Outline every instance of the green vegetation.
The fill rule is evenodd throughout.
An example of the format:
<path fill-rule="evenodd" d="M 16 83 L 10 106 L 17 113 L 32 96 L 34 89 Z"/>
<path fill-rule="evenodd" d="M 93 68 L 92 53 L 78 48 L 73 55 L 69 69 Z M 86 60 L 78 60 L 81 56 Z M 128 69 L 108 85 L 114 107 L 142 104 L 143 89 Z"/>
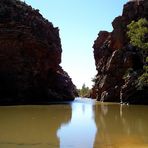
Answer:
<path fill-rule="evenodd" d="M 130 40 L 130 43 L 134 46 L 140 48 L 141 53 L 143 57 L 143 61 L 144 65 L 143 68 L 143 72 L 141 76 L 139 77 L 138 82 L 139 80 L 138 85 L 140 89 L 141 89 L 145 87 L 148 87 L 148 21 L 146 19 L 142 18 L 137 21 L 138 22 L 133 21 L 126 27 L 128 27 L 128 31 L 127 34 Z"/>
<path fill-rule="evenodd" d="M 138 21 L 137 22 L 133 21 L 127 26 L 129 30 L 127 33 L 127 34 L 130 39 L 130 43 L 134 46 L 139 47 L 142 51 L 143 54 L 146 54 L 148 49 L 148 43 L 147 39 L 148 31 L 148 22 L 147 20 L 142 18 L 143 19 L 141 19 Z"/>
<path fill-rule="evenodd" d="M 128 68 L 125 73 L 123 77 L 125 80 L 129 75 L 133 74 L 134 71 L 133 68 Z"/>
<path fill-rule="evenodd" d="M 142 89 L 145 87 L 148 87 L 148 73 L 146 73 L 144 72 L 139 78 L 139 88 Z"/>
<path fill-rule="evenodd" d="M 90 87 L 88 87 L 84 84 L 83 84 L 81 89 L 78 89 L 78 93 L 80 97 L 90 97 L 91 89 L 88 88 Z"/>

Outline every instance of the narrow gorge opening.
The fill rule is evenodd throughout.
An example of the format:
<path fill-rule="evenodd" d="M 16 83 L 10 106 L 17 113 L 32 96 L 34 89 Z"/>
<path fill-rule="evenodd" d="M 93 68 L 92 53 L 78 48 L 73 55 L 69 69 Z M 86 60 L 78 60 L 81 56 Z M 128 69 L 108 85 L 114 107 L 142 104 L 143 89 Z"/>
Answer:
<path fill-rule="evenodd" d="M 64 148 L 96 148 L 148 148 L 148 121 L 147 117 L 148 109 L 148 73 L 148 0 L 121 0 L 107 1 L 95 0 L 91 1 L 81 0 L 53 0 L 44 1 L 30 0 L 0 0 L 0 133 L 0 147 L 5 148 L 29 148 L 53 148 L 57 147 Z"/>
<path fill-rule="evenodd" d="M 135 97 L 147 89 L 147 66 L 146 62 L 147 57 L 146 53 L 147 47 L 147 37 L 146 39 L 147 29 L 145 27 L 139 44 L 135 44 L 132 40 L 133 34 L 131 33 L 132 29 L 132 25 L 140 24 L 144 23 L 143 27 L 147 26 L 147 4 L 144 0 L 136 1 L 131 1 L 123 0 L 119 2 L 114 2 L 109 4 L 105 1 L 101 2 L 97 1 L 93 2 L 77 1 L 79 0 L 68 2 L 65 0 L 61 2 L 57 0 L 53 2 L 38 2 L 26 0 L 25 2 L 18 0 L 2 0 L 0 4 L 1 17 L 0 24 L 0 32 L 1 30 L 0 41 L 1 53 L 0 60 L 2 61 L 0 65 L 1 74 L 6 76 L 1 78 L 1 83 L 4 87 L 0 89 L 2 91 L 1 95 L 6 94 L 3 92 L 8 91 L 11 95 L 13 92 L 12 98 L 6 95 L 6 99 L 9 102 L 20 99 L 20 103 L 24 103 L 25 99 L 27 104 L 31 102 L 24 98 L 40 98 L 44 97 L 44 99 L 38 99 L 35 101 L 42 103 L 56 101 L 68 101 L 73 100 L 77 96 L 94 98 L 99 101 L 120 102 L 130 102 L 132 97 Z M 131 78 L 134 83 L 133 91 L 129 89 L 132 84 L 130 82 Z M 147 97 L 147 92 L 143 94 Z M 7 84 L 10 80 L 11 85 Z M 8 76 L 11 70 L 11 76 Z M 143 48 L 141 53 L 140 48 Z M 97 32 L 99 33 L 97 37 Z"/>

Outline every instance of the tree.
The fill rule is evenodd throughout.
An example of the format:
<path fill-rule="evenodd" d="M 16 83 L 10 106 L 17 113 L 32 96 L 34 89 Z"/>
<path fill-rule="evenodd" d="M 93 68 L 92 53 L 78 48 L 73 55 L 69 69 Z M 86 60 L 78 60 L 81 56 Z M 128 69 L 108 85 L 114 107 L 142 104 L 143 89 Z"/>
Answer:
<path fill-rule="evenodd" d="M 81 89 L 79 89 L 79 96 L 83 97 L 87 97 L 90 96 L 90 90 L 88 86 L 87 88 L 85 84 L 83 84 Z"/>
<path fill-rule="evenodd" d="M 127 27 L 129 31 L 128 30 L 127 34 L 130 39 L 130 42 L 132 45 L 137 47 L 141 49 L 143 56 L 147 55 L 148 49 L 148 37 L 147 39 L 148 33 L 148 21 L 146 19 L 142 18 L 137 21 L 138 22 L 132 21 Z"/>
<path fill-rule="evenodd" d="M 140 48 L 141 53 L 142 53 L 144 65 L 143 68 L 143 74 L 139 77 L 139 81 L 138 86 L 139 84 L 140 88 L 146 87 L 144 86 L 148 87 L 148 21 L 146 19 L 142 18 L 137 21 L 138 22 L 133 21 L 127 26 L 128 30 L 127 34 L 130 40 L 130 43 L 134 46 Z"/>

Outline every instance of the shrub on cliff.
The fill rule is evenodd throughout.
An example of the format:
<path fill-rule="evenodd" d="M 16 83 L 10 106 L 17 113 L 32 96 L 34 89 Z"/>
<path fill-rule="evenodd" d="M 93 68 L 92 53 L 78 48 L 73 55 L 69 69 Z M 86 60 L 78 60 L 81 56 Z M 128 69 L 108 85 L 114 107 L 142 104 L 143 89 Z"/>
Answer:
<path fill-rule="evenodd" d="M 140 88 L 147 87 L 148 87 L 148 21 L 146 19 L 142 18 L 137 21 L 138 22 L 133 21 L 127 26 L 128 30 L 127 34 L 130 40 L 130 42 L 132 45 L 137 47 L 140 48 L 143 58 L 143 62 L 144 64 L 143 69 L 143 73 L 139 78 L 139 84 L 138 84 Z"/>
<path fill-rule="evenodd" d="M 148 21 L 146 19 L 142 18 L 137 21 L 138 22 L 133 21 L 127 26 L 129 30 L 127 33 L 127 34 L 130 39 L 130 43 L 134 46 L 136 46 L 142 49 L 142 51 L 145 51 L 145 49 L 147 53 L 148 47 L 148 38 L 146 37 L 148 34 Z"/>
<path fill-rule="evenodd" d="M 141 87 L 141 88 L 146 87 L 148 87 L 148 56 L 146 59 L 146 62 L 144 66 L 144 72 L 139 78 L 139 83 Z"/>
<path fill-rule="evenodd" d="M 142 89 L 146 87 L 148 87 L 148 73 L 143 73 L 139 78 L 139 88 Z"/>

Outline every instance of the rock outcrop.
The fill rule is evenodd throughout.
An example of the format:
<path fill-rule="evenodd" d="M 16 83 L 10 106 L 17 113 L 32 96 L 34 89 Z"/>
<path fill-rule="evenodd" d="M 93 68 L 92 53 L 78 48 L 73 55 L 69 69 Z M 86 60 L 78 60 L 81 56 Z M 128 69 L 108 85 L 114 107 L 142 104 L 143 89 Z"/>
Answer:
<path fill-rule="evenodd" d="M 62 51 L 58 28 L 53 27 L 52 23 L 42 17 L 38 10 L 36 10 L 24 3 L 18 0 L 1 0 L 0 3 L 0 104 L 30 104 L 47 103 L 51 101 L 58 101 L 73 100 L 76 94 L 76 89 L 67 73 L 63 70 L 59 64 L 61 63 L 61 55 Z"/>
<path fill-rule="evenodd" d="M 145 1 L 141 1 L 137 4 L 136 2 L 132 1 L 124 5 L 122 16 L 119 16 L 112 22 L 113 30 L 112 32 L 102 31 L 98 34 L 98 38 L 95 41 L 93 46 L 94 50 L 94 55 L 97 72 L 98 72 L 96 76 L 95 84 L 92 95 L 101 101 L 126 102 L 138 104 L 144 104 L 144 103 L 148 104 L 148 100 L 146 100 L 148 97 L 148 92 L 147 94 L 148 88 L 144 91 L 137 90 L 136 88 L 136 84 L 134 84 L 137 78 L 140 74 L 140 72 L 143 68 L 143 64 L 142 60 L 141 55 L 138 49 L 129 44 L 129 40 L 126 33 L 127 31 L 127 25 L 132 22 L 131 21 L 135 20 L 136 21 L 140 19 L 140 18 L 144 18 L 148 19 L 148 1 L 144 0 Z M 126 82 L 123 77 L 126 73 L 126 71 L 131 68 L 137 73 L 133 74 Z M 139 97 L 141 96 L 141 93 L 143 97 Z M 128 89 L 131 88 L 131 90 Z"/>

